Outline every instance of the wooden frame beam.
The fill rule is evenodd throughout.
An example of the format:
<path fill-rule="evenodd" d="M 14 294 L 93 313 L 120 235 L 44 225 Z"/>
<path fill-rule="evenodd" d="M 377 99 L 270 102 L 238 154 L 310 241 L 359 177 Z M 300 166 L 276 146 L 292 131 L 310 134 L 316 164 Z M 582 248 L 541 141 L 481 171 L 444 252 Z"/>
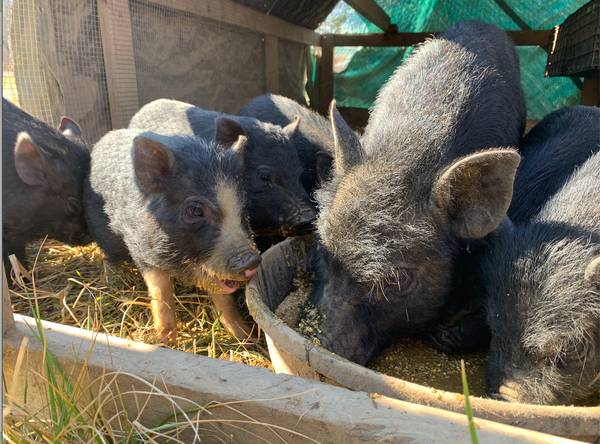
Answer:
<path fill-rule="evenodd" d="M 396 29 L 395 25 L 392 25 L 389 15 L 373 0 L 345 0 L 345 2 L 361 15 L 385 32 L 394 32 Z"/>
<path fill-rule="evenodd" d="M 357 46 L 380 47 L 406 47 L 416 45 L 435 35 L 435 33 L 425 32 L 399 32 L 392 34 L 385 34 L 381 33 L 371 34 L 324 34 L 322 37 L 332 42 L 333 46 Z M 554 30 L 534 30 L 530 31 L 505 31 L 517 46 L 540 46 L 546 48 L 550 46 Z"/>
<path fill-rule="evenodd" d="M 265 51 L 265 92 L 275 94 L 279 94 L 280 90 L 279 65 L 279 38 L 272 35 L 266 35 L 264 39 Z"/>
<path fill-rule="evenodd" d="M 271 16 L 228 0 L 148 0 L 153 4 L 172 9 L 184 11 L 214 20 L 220 23 L 225 23 L 247 29 L 262 34 L 275 36 L 287 40 L 315 46 L 319 46 L 321 35 L 310 29 L 295 25 L 277 17 Z"/>
<path fill-rule="evenodd" d="M 97 4 L 107 85 L 111 122 L 112 129 L 127 128 L 130 118 L 139 110 L 139 99 L 133 47 L 133 43 L 129 5 L 129 1 L 117 0 L 98 0 Z"/>
<path fill-rule="evenodd" d="M 213 419 L 223 424 L 243 420 L 243 427 L 216 426 L 215 432 L 225 432 L 228 442 L 300 440 L 298 434 L 323 442 L 344 442 L 349 443 L 391 441 L 398 443 L 411 443 L 422 438 L 435 436 L 440 443 L 467 442 L 469 434 L 466 415 L 329 385 L 297 377 L 272 373 L 267 370 L 122 339 L 73 327 L 42 321 L 47 351 L 54 356 L 66 375 L 76 375 L 76 389 L 100 402 L 99 389 L 120 394 L 120 399 L 103 403 L 104 418 L 114 417 L 116 404 L 145 427 L 156 427 L 177 411 L 163 394 L 176 397 L 178 406 L 193 418 L 196 405 L 212 404 L 209 415 L 199 419 Z M 13 402 L 22 403 L 26 390 L 28 410 L 38 412 L 41 419 L 47 410 L 47 383 L 39 374 L 44 366 L 45 355 L 37 337 L 36 324 L 33 318 L 15 314 L 15 327 L 4 336 L 3 380 L 11 382 L 4 390 Z M 476 418 L 477 434 L 482 442 L 495 444 L 522 443 L 545 443 L 566 444 L 574 441 Z M 179 439 L 191 443 L 195 436 L 189 428 L 180 432 Z M 28 368 L 15 369 L 19 355 Z M 90 399 L 76 399 L 73 401 L 88 404 Z M 227 403 L 235 409 L 213 403 Z M 295 435 L 284 429 L 295 431 Z"/>
<path fill-rule="evenodd" d="M 581 99 L 580 101 L 581 105 L 592 106 L 600 106 L 600 78 L 584 78 L 581 93 Z"/>
<path fill-rule="evenodd" d="M 318 79 L 317 77 L 318 98 L 317 111 L 324 115 L 327 115 L 329 106 L 334 96 L 333 62 L 335 49 L 333 41 L 328 36 L 324 36 L 321 40 L 321 57 L 318 66 Z"/>

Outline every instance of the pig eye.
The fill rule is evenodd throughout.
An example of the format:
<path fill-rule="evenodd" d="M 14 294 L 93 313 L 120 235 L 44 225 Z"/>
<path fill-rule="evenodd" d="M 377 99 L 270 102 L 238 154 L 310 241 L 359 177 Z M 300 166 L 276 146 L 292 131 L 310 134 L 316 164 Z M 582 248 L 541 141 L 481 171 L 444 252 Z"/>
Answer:
<path fill-rule="evenodd" d="M 257 167 L 257 174 L 259 179 L 263 182 L 267 183 L 271 182 L 272 178 L 272 175 L 270 169 L 266 167 Z"/>
<path fill-rule="evenodd" d="M 559 355 L 545 356 L 543 359 L 545 365 L 549 367 L 553 367 L 564 368 L 566 365 L 565 355 L 562 353 L 557 354 Z"/>
<path fill-rule="evenodd" d="M 585 362 L 588 352 L 588 346 L 586 342 L 581 340 L 569 343 L 564 349 L 563 353 L 561 354 L 566 361 L 576 361 Z"/>
<path fill-rule="evenodd" d="M 587 351 L 586 342 L 580 341 L 575 343 L 569 343 L 561 347 L 558 352 L 544 357 L 544 361 L 547 366 L 562 368 L 567 368 L 569 364 L 577 361 L 581 362 L 585 362 Z"/>
<path fill-rule="evenodd" d="M 398 270 L 399 272 L 399 281 L 401 285 L 403 291 L 413 291 L 418 285 L 417 277 L 415 271 L 415 270 L 407 268 L 402 268 Z"/>
<path fill-rule="evenodd" d="M 81 210 L 81 206 L 78 199 L 74 197 L 69 197 L 66 202 L 67 211 L 71 214 L 76 214 L 80 212 Z"/>
<path fill-rule="evenodd" d="M 198 223 L 203 221 L 206 219 L 208 210 L 201 204 L 197 202 L 189 203 L 185 208 L 184 213 L 184 221 L 191 224 L 194 223 Z"/>

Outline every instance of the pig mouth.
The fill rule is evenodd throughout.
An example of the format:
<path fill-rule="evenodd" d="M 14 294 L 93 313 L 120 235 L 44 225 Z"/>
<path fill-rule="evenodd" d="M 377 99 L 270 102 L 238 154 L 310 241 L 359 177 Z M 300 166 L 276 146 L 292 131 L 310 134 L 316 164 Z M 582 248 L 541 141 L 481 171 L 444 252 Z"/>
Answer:
<path fill-rule="evenodd" d="M 231 280 L 229 279 L 222 280 L 214 277 L 214 281 L 217 286 L 222 290 L 222 293 L 227 294 L 231 294 L 238 290 L 243 282 Z"/>
<path fill-rule="evenodd" d="M 291 226 L 281 227 L 280 232 L 284 237 L 297 236 L 308 234 L 315 231 L 315 227 L 312 221 L 310 222 L 304 223 Z"/>
<path fill-rule="evenodd" d="M 197 281 L 197 285 L 208 291 L 209 293 L 224 294 L 231 294 L 237 291 L 246 281 L 244 280 L 240 280 L 214 276 L 216 275 L 206 275 Z"/>
<path fill-rule="evenodd" d="M 203 270 L 202 276 L 197 276 L 197 285 L 205 289 L 210 293 L 225 294 L 231 294 L 236 291 L 252 277 L 256 273 L 257 269 L 244 271 L 244 275 L 234 278 L 223 276 L 207 270 Z"/>

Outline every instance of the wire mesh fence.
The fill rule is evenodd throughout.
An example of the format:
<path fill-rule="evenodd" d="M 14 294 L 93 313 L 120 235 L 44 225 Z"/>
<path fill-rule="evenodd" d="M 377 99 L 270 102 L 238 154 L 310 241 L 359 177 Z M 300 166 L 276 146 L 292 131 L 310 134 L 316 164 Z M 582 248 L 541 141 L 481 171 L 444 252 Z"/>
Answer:
<path fill-rule="evenodd" d="M 201 105 L 206 108 L 235 113 L 243 102 L 264 92 L 265 75 L 264 70 L 264 47 L 263 38 L 260 34 L 221 23 L 187 12 L 159 5 L 143 0 L 130 0 L 130 7 L 133 44 L 140 105 L 161 97 L 167 97 Z"/>
<path fill-rule="evenodd" d="M 110 124 L 107 89 L 96 0 L 3 0 L 4 55 L 3 68 L 3 96 L 36 117 L 53 126 L 57 125 L 63 115 L 71 116 L 79 122 L 87 139 L 93 142 L 110 129 Z"/>
<path fill-rule="evenodd" d="M 146 0 L 3 0 L 3 96 L 51 126 L 56 126 L 64 114 L 79 122 L 88 141 L 93 143 L 113 127 L 124 126 L 130 116 L 114 121 L 116 106 L 111 100 L 115 98 L 115 79 L 109 69 L 122 69 L 121 61 L 107 60 L 106 52 L 122 50 L 122 39 L 125 35 L 133 45 L 132 80 L 137 87 L 135 105 L 127 109 L 127 114 L 152 100 L 163 97 L 173 98 L 218 111 L 235 113 L 250 99 L 265 92 L 266 85 L 264 36 L 259 32 L 228 25 L 172 6 L 169 2 Z M 280 87 L 283 94 L 303 102 L 307 66 L 309 62 L 307 47 L 302 44 L 279 40 Z M 106 11 L 116 11 L 130 15 L 123 21 L 109 22 L 110 48 L 101 32 Z M 122 75 L 117 81 L 117 98 L 128 86 L 122 84 Z M 131 28 L 125 33 L 120 33 L 122 26 Z"/>

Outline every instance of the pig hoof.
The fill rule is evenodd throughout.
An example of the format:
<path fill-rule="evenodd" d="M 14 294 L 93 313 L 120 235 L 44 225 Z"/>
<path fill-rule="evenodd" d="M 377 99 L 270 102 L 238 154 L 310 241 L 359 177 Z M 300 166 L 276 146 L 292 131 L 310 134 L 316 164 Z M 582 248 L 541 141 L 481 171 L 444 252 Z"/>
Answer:
<path fill-rule="evenodd" d="M 256 338 L 256 334 L 250 326 L 246 322 L 242 323 L 232 322 L 227 322 L 226 320 L 222 319 L 224 325 L 226 329 L 232 335 L 237 339 L 241 341 L 247 342 L 253 342 Z"/>
<path fill-rule="evenodd" d="M 246 321 L 240 318 L 236 317 L 230 318 L 230 317 L 221 315 L 221 322 L 227 331 L 233 336 L 240 341 L 242 341 L 247 344 L 257 341 L 258 337 L 256 328 L 252 328 Z"/>
<path fill-rule="evenodd" d="M 177 337 L 177 327 L 168 328 L 170 327 L 165 327 L 163 328 L 157 329 L 156 334 L 157 339 L 162 343 L 166 345 L 174 343 Z"/>

